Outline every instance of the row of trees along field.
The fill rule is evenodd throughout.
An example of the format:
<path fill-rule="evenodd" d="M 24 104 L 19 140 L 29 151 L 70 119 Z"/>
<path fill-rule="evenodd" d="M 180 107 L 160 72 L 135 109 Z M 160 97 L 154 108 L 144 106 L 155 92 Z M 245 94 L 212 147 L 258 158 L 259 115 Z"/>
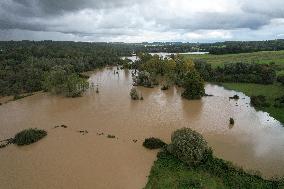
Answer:
<path fill-rule="evenodd" d="M 42 90 L 46 90 L 57 93 L 61 93 L 67 96 L 78 96 L 85 89 L 86 83 L 79 77 L 79 73 L 108 65 L 116 65 L 121 61 L 120 57 L 123 56 L 130 55 L 132 51 L 128 46 L 119 44 L 97 43 L 69 42 L 63 42 L 43 41 L 39 42 L 29 41 L 24 41 L 18 42 L 10 41 L 8 42 L 0 42 L 0 95 L 14 95 Z"/>
<path fill-rule="evenodd" d="M 192 43 L 170 42 L 163 43 L 159 42 L 149 43 L 129 44 L 129 47 L 135 52 L 142 52 L 147 53 L 156 52 L 179 53 L 194 52 L 199 51 L 208 52 L 211 54 L 217 54 L 215 55 L 224 54 L 247 53 L 253 52 L 264 51 L 275 51 L 284 50 L 284 39 L 276 39 L 278 40 L 256 41 L 231 41 L 212 43 Z"/>

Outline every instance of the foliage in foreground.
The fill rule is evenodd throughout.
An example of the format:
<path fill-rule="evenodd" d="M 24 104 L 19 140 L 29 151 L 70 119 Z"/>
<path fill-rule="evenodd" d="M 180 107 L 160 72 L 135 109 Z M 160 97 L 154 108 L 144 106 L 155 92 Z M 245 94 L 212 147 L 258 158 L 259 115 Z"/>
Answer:
<path fill-rule="evenodd" d="M 148 138 L 144 140 L 143 145 L 145 148 L 152 149 L 158 149 L 163 147 L 167 144 L 166 143 L 162 141 L 163 140 L 157 138 L 151 137 L 152 138 Z"/>
<path fill-rule="evenodd" d="M 163 151 L 158 153 L 157 158 L 151 170 L 145 189 L 279 189 L 284 188 L 283 183 L 277 181 L 273 181 L 265 180 L 260 177 L 256 175 L 251 175 L 247 173 L 240 169 L 236 168 L 230 163 L 221 159 L 215 158 L 215 157 L 203 163 L 198 166 L 189 166 L 181 161 L 173 155 L 167 151 Z"/>
<path fill-rule="evenodd" d="M 214 157 L 210 148 L 208 147 L 206 142 L 200 134 L 188 128 L 184 128 L 174 132 L 172 135 L 172 143 L 158 153 L 157 158 L 151 170 L 146 189 L 225 189 L 271 189 L 284 188 L 284 183 L 280 181 L 271 181 L 262 179 L 260 176 L 246 173 L 243 169 L 235 167 L 230 162 Z"/>
<path fill-rule="evenodd" d="M 202 135 L 197 132 L 192 130 L 189 128 L 183 128 L 174 132 L 171 137 L 171 141 L 172 143 L 167 146 L 167 150 L 172 154 L 182 161 L 189 165 L 197 165 L 205 161 L 212 156 L 212 150 L 207 146 L 207 142 L 203 139 Z"/>
<path fill-rule="evenodd" d="M 38 141 L 47 135 L 47 132 L 43 130 L 35 129 L 26 129 L 16 134 L 14 139 L 13 142 L 18 145 L 20 146 L 24 145 L 28 145 Z"/>

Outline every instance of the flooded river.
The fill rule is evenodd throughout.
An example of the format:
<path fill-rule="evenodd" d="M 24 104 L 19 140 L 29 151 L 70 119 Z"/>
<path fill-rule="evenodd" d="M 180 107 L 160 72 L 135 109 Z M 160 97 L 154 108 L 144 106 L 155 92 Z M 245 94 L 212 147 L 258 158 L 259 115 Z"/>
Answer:
<path fill-rule="evenodd" d="M 209 144 L 214 150 L 215 155 L 229 161 L 246 169 L 260 171 L 264 177 L 270 177 L 276 175 L 284 175 L 284 129 L 280 123 L 272 118 L 267 113 L 255 111 L 249 104 L 250 99 L 243 94 L 230 91 L 215 85 L 206 84 L 206 93 L 214 95 L 213 97 L 205 97 L 201 100 L 192 101 L 184 100 L 180 97 L 181 90 L 173 87 L 167 91 L 161 91 L 159 87 L 151 89 L 139 87 L 139 92 L 144 96 L 144 101 L 132 101 L 129 96 L 132 82 L 130 71 L 119 70 L 119 75 L 113 74 L 113 70 L 109 68 L 91 74 L 90 80 L 99 86 L 99 94 L 90 89 L 82 98 L 67 98 L 55 96 L 45 93 L 38 93 L 32 96 L 0 106 L 0 139 L 5 139 L 26 128 L 42 128 L 48 130 L 48 136 L 37 143 L 23 147 L 12 145 L 0 150 L 0 189 L 22 188 L 37 189 L 63 188 L 70 189 L 74 188 L 129 189 L 143 188 L 147 181 L 147 176 L 158 152 L 145 149 L 142 145 L 143 139 L 147 137 L 158 137 L 169 143 L 171 133 L 179 128 L 189 127 L 203 134 Z M 237 101 L 227 98 L 237 93 L 241 98 Z M 233 127 L 229 126 L 229 117 L 236 119 Z M 66 124 L 68 128 L 54 128 L 55 125 Z M 86 134 L 79 133 L 78 130 L 88 130 Z M 113 139 L 107 138 L 108 134 L 117 136 Z"/>

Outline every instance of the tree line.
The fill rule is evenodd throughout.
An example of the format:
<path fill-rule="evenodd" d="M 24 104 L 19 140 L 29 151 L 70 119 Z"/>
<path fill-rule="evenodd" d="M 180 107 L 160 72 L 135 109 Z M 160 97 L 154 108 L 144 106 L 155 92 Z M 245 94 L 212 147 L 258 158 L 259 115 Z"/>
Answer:
<path fill-rule="evenodd" d="M 58 93 L 61 93 L 67 96 L 75 96 L 80 94 L 86 86 L 79 74 L 79 73 L 108 65 L 114 65 L 119 64 L 121 60 L 120 57 L 130 55 L 131 51 L 129 48 L 119 44 L 97 43 L 69 42 L 63 42 L 43 41 L 39 42 L 29 41 L 22 41 L 20 42 L 12 41 L 0 42 L 0 96 L 11 95 L 17 95 L 23 93 L 28 93 L 42 90 L 46 90 Z"/>

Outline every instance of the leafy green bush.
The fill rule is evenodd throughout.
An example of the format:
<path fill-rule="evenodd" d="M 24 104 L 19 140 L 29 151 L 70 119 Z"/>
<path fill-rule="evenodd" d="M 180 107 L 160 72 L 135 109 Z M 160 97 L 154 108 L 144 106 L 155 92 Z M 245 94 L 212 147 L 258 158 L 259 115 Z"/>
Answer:
<path fill-rule="evenodd" d="M 205 95 L 204 82 L 200 75 L 197 71 L 193 70 L 193 71 L 187 73 L 183 79 L 182 86 L 184 88 L 184 92 L 182 93 L 182 97 L 186 98 L 187 99 L 199 99 L 203 96 Z"/>
<path fill-rule="evenodd" d="M 137 91 L 136 88 L 132 88 L 130 92 L 130 96 L 132 100 L 139 100 L 140 99 Z"/>
<path fill-rule="evenodd" d="M 157 138 L 151 137 L 152 138 L 148 138 L 144 140 L 143 145 L 145 148 L 152 149 L 158 149 L 163 147 L 167 144 L 161 140 Z"/>
<path fill-rule="evenodd" d="M 28 145 L 33 143 L 36 142 L 41 139 L 47 135 L 47 132 L 43 130 L 35 129 L 26 129 L 16 134 L 13 142 L 18 145 L 20 146 L 24 145 Z"/>
<path fill-rule="evenodd" d="M 212 157 L 212 150 L 207 146 L 207 142 L 203 139 L 202 135 L 197 132 L 192 130 L 189 128 L 183 128 L 176 131 L 172 134 L 171 138 L 172 144 L 168 145 L 167 150 L 182 161 L 189 165 L 197 165 L 211 157 Z"/>

